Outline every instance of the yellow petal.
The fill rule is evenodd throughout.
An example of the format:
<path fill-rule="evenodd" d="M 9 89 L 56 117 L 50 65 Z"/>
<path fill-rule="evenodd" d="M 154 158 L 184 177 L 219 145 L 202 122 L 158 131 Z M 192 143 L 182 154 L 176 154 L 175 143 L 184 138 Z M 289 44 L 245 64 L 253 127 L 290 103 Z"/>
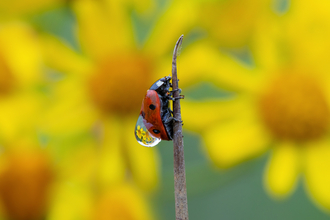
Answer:
<path fill-rule="evenodd" d="M 134 134 L 134 128 L 136 123 L 136 119 L 131 118 L 126 121 L 125 126 L 123 131 L 125 135 L 125 143 L 127 147 L 125 150 L 128 157 L 130 168 L 134 179 L 140 188 L 149 191 L 153 190 L 157 185 L 158 183 L 160 170 L 158 153 L 156 148 L 148 147 L 141 146 L 136 140 Z"/>
<path fill-rule="evenodd" d="M 186 34 L 191 27 L 195 24 L 197 12 L 197 9 L 194 2 L 189 0 L 187 1 L 172 1 L 172 3 L 166 11 L 160 18 L 156 23 L 150 36 L 145 46 L 145 50 L 157 57 L 173 50 L 175 43 L 182 34 Z"/>
<path fill-rule="evenodd" d="M 330 5 L 329 1 L 321 0 L 316 1 L 312 4 L 308 1 L 304 0 L 302 1 L 291 1 L 290 14 L 289 12 L 285 19 L 285 27 L 286 29 L 281 32 L 286 34 L 286 38 L 290 41 L 290 45 L 294 50 L 292 55 L 302 63 L 306 60 L 308 62 L 315 63 L 316 68 L 320 67 L 321 68 L 327 66 L 329 69 L 329 63 L 325 57 L 328 52 L 330 32 L 330 17 L 327 9 L 328 9 Z M 313 57 L 309 55 L 313 53 Z"/>
<path fill-rule="evenodd" d="M 202 136 L 203 138 L 210 157 L 217 166 L 224 168 L 232 166 L 238 163 L 257 156 L 266 150 L 270 141 L 270 139 L 264 131 L 260 124 L 251 117 L 243 116 L 238 116 L 234 119 L 220 123 L 210 127 L 206 130 L 204 132 Z"/>
<path fill-rule="evenodd" d="M 108 118 L 104 118 L 100 124 L 96 129 L 97 135 L 99 135 L 100 146 L 98 146 L 98 170 L 99 184 L 104 188 L 110 185 L 113 185 L 123 181 L 125 177 L 125 171 L 126 169 L 124 159 L 123 151 L 122 130 L 123 126 L 121 122 L 118 118 L 114 117 L 110 117 Z"/>
<path fill-rule="evenodd" d="M 152 0 L 128 0 L 128 2 L 132 3 L 135 10 L 141 15 L 147 15 L 153 13 L 155 11 L 157 2 Z"/>
<path fill-rule="evenodd" d="M 153 219 L 148 206 L 145 199 L 141 193 L 136 188 L 128 184 L 124 184 L 119 186 L 114 187 L 107 192 L 102 195 L 100 199 L 96 205 L 95 213 L 95 217 L 92 219 L 98 220 L 121 219 L 149 220 Z"/>
<path fill-rule="evenodd" d="M 270 194 L 274 195 L 276 197 L 282 197 L 286 196 L 291 193 L 292 193 L 296 186 L 297 181 L 300 170 L 300 159 L 299 150 L 295 144 L 287 142 L 278 143 L 274 148 L 272 153 L 271 158 L 266 168 L 266 173 L 264 178 L 264 182 Z"/>
<path fill-rule="evenodd" d="M 97 113 L 91 104 L 85 89 L 77 79 L 73 77 L 68 78 L 60 82 L 56 86 L 52 98 L 50 101 L 47 111 L 45 111 L 41 118 L 41 125 L 43 130 L 48 133 L 52 135 L 60 135 L 69 136 L 74 134 L 78 134 L 90 130 L 97 117 Z"/>
<path fill-rule="evenodd" d="M 83 186 L 74 182 L 69 182 L 63 181 L 61 184 L 57 185 L 54 192 L 54 196 L 51 201 L 50 209 L 48 213 L 47 219 L 52 220 L 56 220 L 61 219 L 61 220 L 84 219 L 90 219 L 93 205 L 93 196 L 89 187 L 90 186 Z"/>
<path fill-rule="evenodd" d="M 282 31 L 280 24 L 277 20 L 271 19 L 267 19 L 259 22 L 255 31 L 252 46 L 252 50 L 255 62 L 257 66 L 265 71 L 272 70 L 272 71 L 277 69 L 279 65 L 286 63 L 289 55 L 288 46 L 282 38 L 281 32 Z M 273 74 L 270 72 L 266 74 Z"/>
<path fill-rule="evenodd" d="M 330 159 L 330 154 L 329 139 L 325 139 L 316 143 L 312 143 L 306 146 L 304 154 L 305 162 L 305 176 L 307 185 L 310 195 L 314 200 L 318 204 L 329 211 L 330 208 L 330 162 L 329 157 Z"/>
<path fill-rule="evenodd" d="M 233 91 L 245 91 L 250 92 L 255 91 L 259 84 L 259 77 L 255 74 L 247 67 L 230 57 L 221 53 L 218 49 L 206 42 L 198 42 L 185 50 L 182 53 L 178 62 L 178 70 L 180 81 L 180 86 L 184 87 L 190 85 L 203 81 L 211 82 L 220 87 L 225 89 L 229 89 Z"/>
<path fill-rule="evenodd" d="M 21 134 L 34 134 L 36 131 L 36 122 L 41 111 L 42 103 L 42 98 L 34 93 L 27 93 L 23 94 L 16 94 L 9 97 L 4 97 L 1 99 L 0 118 L 0 134 L 1 138 L 7 141 L 13 141 L 19 138 L 23 138 Z"/>
<path fill-rule="evenodd" d="M 132 38 L 132 29 L 130 25 L 130 17 L 126 14 L 125 7 L 118 1 L 111 1 L 103 2 L 91 0 L 82 0 L 78 1 L 75 1 L 73 5 L 77 16 L 79 36 L 83 47 L 93 58 L 100 59 L 109 54 L 125 48 L 130 48 L 134 42 Z"/>
<path fill-rule="evenodd" d="M 52 7 L 58 6 L 64 3 L 64 0 L 32 0 L 28 1 L 22 0 L 16 0 L 14 1 L 0 1 L 1 17 L 12 17 L 29 14 L 29 15 L 38 11 L 48 9 Z"/>
<path fill-rule="evenodd" d="M 58 165 L 58 171 L 61 175 L 61 178 L 66 181 L 70 181 L 75 182 L 80 184 L 84 184 L 88 185 L 91 180 L 95 178 L 97 170 L 96 165 L 98 161 L 97 155 L 96 155 L 98 147 L 94 140 L 90 138 L 86 138 L 81 141 L 77 141 L 77 139 L 71 140 L 68 138 L 63 141 L 61 146 L 58 142 L 50 141 L 46 148 L 50 148 L 53 152 L 53 155 L 57 155 L 61 161 Z"/>
<path fill-rule="evenodd" d="M 199 18 L 200 25 L 207 30 L 209 37 L 214 39 L 222 46 L 232 48 L 238 48 L 246 46 L 249 42 L 254 31 L 255 24 L 264 19 L 262 15 L 270 7 L 266 4 L 269 1 L 259 0 L 254 1 L 244 0 L 233 0 L 229 1 L 200 1 L 203 2 L 200 6 L 199 11 L 200 11 Z"/>
<path fill-rule="evenodd" d="M 88 61 L 78 54 L 71 48 L 63 42 L 53 36 L 47 35 L 40 36 L 45 62 L 51 67 L 57 70 L 65 73 L 82 75 L 83 74 L 90 71 L 90 65 Z"/>
<path fill-rule="evenodd" d="M 252 101 L 244 97 L 237 97 L 226 100 L 214 100 L 196 101 L 185 99 L 181 102 L 182 119 L 184 122 L 184 128 L 194 131 L 198 132 L 202 132 L 217 124 L 222 123 L 226 120 L 229 120 L 236 117 L 237 115 L 242 114 L 242 110 L 243 111 L 247 112 L 251 110 L 251 106 L 248 103 Z"/>
<path fill-rule="evenodd" d="M 24 85 L 33 83 L 40 79 L 41 73 L 41 52 L 40 47 L 35 34 L 29 27 L 23 24 L 19 23 L 13 23 L 11 24 L 2 26 L 0 29 L 0 47 L 1 53 L 7 61 L 11 69 L 14 74 L 15 79 L 17 79 L 20 84 Z"/>

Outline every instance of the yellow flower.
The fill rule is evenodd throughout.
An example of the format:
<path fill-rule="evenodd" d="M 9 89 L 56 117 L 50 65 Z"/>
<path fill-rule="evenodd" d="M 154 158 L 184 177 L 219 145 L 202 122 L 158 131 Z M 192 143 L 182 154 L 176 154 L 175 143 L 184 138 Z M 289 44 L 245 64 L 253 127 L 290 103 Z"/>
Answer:
<path fill-rule="evenodd" d="M 92 149 L 93 142 L 90 140 L 82 143 L 76 143 L 76 147 L 70 148 L 64 155 L 60 155 L 61 161 L 57 166 L 57 180 L 54 186 L 53 196 L 51 202 L 47 218 L 51 220 L 61 219 L 65 220 L 76 219 L 84 219 L 88 220 L 93 219 L 152 219 L 151 211 L 141 191 L 131 183 L 126 181 L 116 184 L 107 185 L 99 182 L 95 175 L 99 172 L 111 173 L 119 171 L 114 169 L 108 169 L 116 167 L 109 165 L 103 167 L 103 161 L 99 161 L 99 154 Z M 59 148 L 58 144 L 51 142 L 49 148 Z M 113 160 L 109 163 L 116 163 Z"/>
<path fill-rule="evenodd" d="M 145 189 L 152 189 L 157 185 L 158 177 L 158 156 L 155 148 L 145 148 L 140 146 L 135 139 L 133 132 L 145 92 L 153 82 L 165 75 L 160 75 L 157 69 L 164 62 L 162 57 L 173 50 L 173 44 L 181 33 L 174 32 L 168 33 L 164 31 L 170 22 L 162 25 L 158 31 L 154 31 L 143 47 L 136 42 L 132 22 L 124 2 L 118 1 L 104 1 L 82 0 L 73 2 L 73 8 L 77 17 L 78 27 L 78 35 L 84 54 L 79 54 L 54 37 L 44 35 L 44 51 L 49 66 L 66 73 L 64 80 L 56 82 L 54 93 L 54 104 L 48 114 L 43 121 L 47 122 L 44 127 L 45 131 L 52 136 L 63 136 L 68 137 L 84 133 L 93 137 L 95 149 L 100 152 L 100 162 L 103 170 L 98 178 L 105 184 L 112 184 L 125 178 L 127 168 L 139 186 Z M 171 65 L 170 55 L 166 61 L 168 71 L 166 75 L 170 75 Z M 108 172 L 114 169 L 118 172 Z M 146 143 L 149 139 L 143 139 Z"/>
<path fill-rule="evenodd" d="M 215 99 L 206 99 L 202 101 L 188 101 L 182 102 L 182 110 L 184 116 L 185 128 L 201 133 L 210 158 L 220 167 L 228 167 L 247 159 L 258 156 L 270 148 L 272 155 L 265 170 L 264 183 L 269 193 L 275 197 L 283 198 L 293 192 L 297 184 L 298 177 L 303 173 L 307 189 L 314 200 L 324 208 L 330 209 L 330 180 L 329 176 L 330 164 L 328 159 L 330 155 L 329 139 L 330 117 L 329 62 L 325 60 L 328 51 L 321 48 L 329 48 L 329 29 L 325 29 L 322 36 L 314 36 L 310 32 L 304 40 L 304 26 L 300 21 L 313 20 L 313 17 L 304 17 L 299 13 L 290 18 L 291 14 L 274 20 L 268 20 L 260 23 L 255 33 L 253 52 L 255 64 L 249 66 L 221 53 L 214 46 L 207 42 L 201 42 L 193 48 L 187 49 L 181 57 L 181 85 L 196 82 L 203 80 L 212 82 L 217 86 L 232 93 L 228 99 L 219 100 Z M 329 18 L 329 14 L 323 14 L 325 19 Z M 287 31 L 288 27 L 297 29 Z M 190 62 L 199 58 L 199 62 Z M 293 40 L 293 33 L 297 34 Z M 296 16 L 301 16 L 299 20 Z"/>
<path fill-rule="evenodd" d="M 3 143 L 11 143 L 15 141 L 23 139 L 26 137 L 36 136 L 36 127 L 38 123 L 38 117 L 43 107 L 43 97 L 41 89 L 41 71 L 42 63 L 40 45 L 34 32 L 26 25 L 21 22 L 0 24 L 0 111 L 0 136 Z"/>
<path fill-rule="evenodd" d="M 5 214 L 8 219 L 27 220 L 39 219 L 45 216 L 47 210 L 48 200 L 51 193 L 51 186 L 54 176 L 53 169 L 49 157 L 42 152 L 39 151 L 35 152 L 29 148 L 29 151 L 20 149 L 19 151 L 9 152 L 1 156 L 0 177 L 0 196 Z"/>
<path fill-rule="evenodd" d="M 53 195 L 50 204 L 47 219 L 53 220 L 60 219 L 66 220 L 75 219 L 91 219 L 95 197 L 99 192 L 100 186 L 96 178 L 96 175 L 100 168 L 100 167 L 96 152 L 91 147 L 93 143 L 91 141 L 87 141 L 75 143 L 75 147 L 67 148 L 67 144 L 62 139 L 61 144 L 65 145 L 66 149 L 60 150 L 58 149 L 62 146 L 53 141 L 48 144 L 48 149 L 52 149 L 53 154 L 60 163 L 57 163 L 56 170 L 57 178 L 53 188 Z M 108 172 L 119 172 L 115 170 L 108 170 Z"/>
<path fill-rule="evenodd" d="M 61 219 L 65 220 L 78 219 L 88 220 L 92 218 L 93 202 L 94 196 L 91 191 L 90 187 L 83 186 L 70 182 L 66 182 L 56 185 L 56 186 L 47 217 L 47 219 L 54 220 Z"/>
<path fill-rule="evenodd" d="M 53 176 L 53 172 L 48 158 L 40 153 L 40 146 L 37 134 L 39 121 L 39 116 L 44 108 L 43 81 L 41 69 L 42 69 L 42 57 L 39 42 L 35 32 L 26 24 L 19 22 L 0 23 L 0 140 L 3 153 L 1 157 L 0 180 L 0 192 L 4 212 L 11 219 L 37 219 L 44 217 L 49 190 L 49 186 Z"/>
<path fill-rule="evenodd" d="M 109 191 L 103 195 L 102 195 L 96 205 L 94 217 L 93 219 L 98 220 L 116 219 L 127 220 L 151 220 L 152 218 L 150 209 L 147 204 L 141 193 L 134 187 L 128 184 L 124 184 L 114 188 Z"/>
<path fill-rule="evenodd" d="M 143 144 L 147 144 L 147 140 L 146 137 L 143 137 L 142 142 Z"/>
<path fill-rule="evenodd" d="M 196 0 L 183 0 L 179 1 L 172 1 L 168 8 L 168 12 L 161 20 L 161 22 L 168 22 L 169 18 L 165 17 L 172 17 L 174 23 L 179 22 L 179 25 L 174 28 L 167 29 L 167 32 L 175 32 L 177 27 L 183 32 L 188 34 L 193 33 L 198 36 L 202 37 L 207 36 L 209 40 L 212 39 L 217 44 L 214 46 L 219 46 L 227 48 L 241 48 L 252 42 L 251 39 L 258 23 L 261 20 L 267 19 L 269 14 L 273 13 L 271 5 L 272 1 L 266 0 L 257 0 L 253 1 L 245 0 L 214 0 L 210 1 Z M 169 40 L 164 39 L 165 42 Z"/>
<path fill-rule="evenodd" d="M 144 137 L 146 132 L 142 129 L 144 128 L 142 128 L 138 125 L 137 127 L 136 134 L 138 137 L 138 138 L 142 139 L 142 137 Z"/>
<path fill-rule="evenodd" d="M 17 0 L 13 1 L 0 1 L 0 19 L 6 19 L 15 17 L 20 16 L 28 15 L 32 13 L 38 12 L 42 10 L 48 9 L 55 6 L 64 5 L 65 1 L 66 0 L 32 0 L 28 1 L 22 0 Z"/>
<path fill-rule="evenodd" d="M 246 45 L 250 41 L 256 27 L 257 23 L 261 20 L 266 18 L 265 14 L 271 13 L 270 1 L 260 0 L 253 1 L 245 0 L 232 0 L 224 1 L 218 0 L 216 1 L 205 1 L 200 4 L 198 18 L 200 26 L 206 29 L 212 39 L 213 38 L 219 45 L 226 47 L 241 47 Z"/>
<path fill-rule="evenodd" d="M 145 137 L 147 141 L 147 142 L 151 142 L 154 138 L 150 136 L 150 133 L 146 133 L 146 137 Z"/>

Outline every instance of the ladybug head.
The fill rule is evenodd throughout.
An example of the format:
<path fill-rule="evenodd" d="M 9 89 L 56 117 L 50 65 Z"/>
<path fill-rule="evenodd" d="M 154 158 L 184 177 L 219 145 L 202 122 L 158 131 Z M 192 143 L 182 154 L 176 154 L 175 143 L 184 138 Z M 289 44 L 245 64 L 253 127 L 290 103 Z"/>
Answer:
<path fill-rule="evenodd" d="M 171 77 L 169 76 L 165 77 L 164 77 L 158 80 L 151 86 L 149 90 L 155 90 L 158 94 L 162 96 L 166 95 L 167 91 L 168 92 L 171 85 L 170 83 Z"/>

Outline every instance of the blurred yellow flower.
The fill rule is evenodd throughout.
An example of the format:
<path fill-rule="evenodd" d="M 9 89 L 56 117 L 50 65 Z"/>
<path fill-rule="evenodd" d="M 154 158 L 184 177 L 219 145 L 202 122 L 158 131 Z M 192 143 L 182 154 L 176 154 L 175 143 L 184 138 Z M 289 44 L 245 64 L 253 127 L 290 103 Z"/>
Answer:
<path fill-rule="evenodd" d="M 206 29 L 211 38 L 217 42 L 220 46 L 232 48 L 243 47 L 249 43 L 254 32 L 257 24 L 259 21 L 265 19 L 265 14 L 271 13 L 271 1 L 267 0 L 258 0 L 254 1 L 244 0 L 217 0 L 215 1 L 201 1 L 198 12 L 198 24 L 202 27 Z"/>
<path fill-rule="evenodd" d="M 58 142 L 50 142 L 47 147 L 54 150 L 53 154 L 56 158 L 58 162 L 56 168 L 57 177 L 53 187 L 54 189 L 53 194 L 49 208 L 47 219 L 53 220 L 60 219 L 66 220 L 77 219 L 84 219 L 89 220 L 92 218 L 92 214 L 95 197 L 99 191 L 99 187 L 97 181 L 95 180 L 95 176 L 98 166 L 96 154 L 93 150 L 91 146 L 93 143 L 89 141 L 84 141 L 83 143 L 80 141 L 75 145 L 79 147 L 68 147 L 67 142 L 60 142 L 68 149 L 58 152 L 61 147 Z"/>
<path fill-rule="evenodd" d="M 141 147 L 136 141 L 133 133 L 141 104 L 146 91 L 154 81 L 163 76 L 159 75 L 157 69 L 163 61 L 161 57 L 173 50 L 173 43 L 178 39 L 178 34 L 163 32 L 168 24 L 164 24 L 158 31 L 152 33 L 144 47 L 136 42 L 133 25 L 124 2 L 116 1 L 104 1 L 100 2 L 88 0 L 73 1 L 73 8 L 77 18 L 78 25 L 77 29 L 80 42 L 87 57 L 80 55 L 58 40 L 50 36 L 44 36 L 44 50 L 48 65 L 67 74 L 64 79 L 56 83 L 54 91 L 52 108 L 44 119 L 46 123 L 43 130 L 54 136 L 73 136 L 81 133 L 92 135 L 95 142 L 94 147 L 99 154 L 100 169 L 98 177 L 100 182 L 105 185 L 114 183 L 127 177 L 127 169 L 137 184 L 143 189 L 150 190 L 157 186 L 159 171 L 159 161 L 156 149 Z M 170 74 L 170 58 L 167 62 L 169 71 L 166 75 Z M 172 41 L 162 42 L 167 37 Z"/>
<path fill-rule="evenodd" d="M 142 193 L 132 182 L 128 181 L 121 182 L 117 184 L 105 185 L 96 180 L 96 175 L 100 168 L 104 172 L 111 173 L 116 172 L 113 168 L 105 170 L 102 166 L 104 162 L 100 161 L 98 153 L 93 150 L 93 141 L 87 141 L 76 143 L 77 148 L 66 150 L 69 151 L 60 156 L 60 161 L 57 165 L 57 180 L 54 184 L 53 196 L 49 208 L 47 219 L 54 220 L 60 219 L 64 220 L 79 219 L 87 220 L 94 219 L 152 219 L 152 213 L 147 202 Z M 50 148 L 56 148 L 57 143 L 50 143 Z"/>
<path fill-rule="evenodd" d="M 19 151 L 15 150 L 1 156 L 0 175 L 0 198 L 5 214 L 8 219 L 23 220 L 31 220 L 42 219 L 46 214 L 49 196 L 51 195 L 51 184 L 54 178 L 53 168 L 49 157 L 44 152 L 27 150 L 25 147 L 25 150 L 20 149 Z"/>
<path fill-rule="evenodd" d="M 47 156 L 40 152 L 40 145 L 38 141 L 38 133 L 39 117 L 44 107 L 44 102 L 42 68 L 42 57 L 38 38 L 34 31 L 26 24 L 21 22 L 14 22 L 0 23 L 0 143 L 2 150 L 0 170 L 0 195 L 4 213 L 11 219 L 38 219 L 45 216 L 50 184 L 53 178 L 53 172 L 50 160 Z"/>
<path fill-rule="evenodd" d="M 151 213 L 151 211 L 141 193 L 137 189 L 132 186 L 128 184 L 124 184 L 120 186 L 115 187 L 108 192 L 101 196 L 98 202 L 97 201 L 93 220 L 100 220 L 117 219 L 120 220 L 149 220 L 153 219 Z"/>
<path fill-rule="evenodd" d="M 329 42 L 320 38 L 309 33 L 304 41 L 303 29 L 298 30 L 304 26 L 298 22 L 309 20 L 298 13 L 301 19 L 284 17 L 260 22 L 256 30 L 252 52 L 254 56 L 256 67 L 246 65 L 231 57 L 222 54 L 211 43 L 201 42 L 195 47 L 185 51 L 181 58 L 181 84 L 196 82 L 203 80 L 212 82 L 219 87 L 234 93 L 230 98 L 223 100 L 211 99 L 203 101 L 186 101 L 182 103 L 182 110 L 185 116 L 185 127 L 194 131 L 201 133 L 209 155 L 216 165 L 223 167 L 228 167 L 242 161 L 259 155 L 271 146 L 272 154 L 265 171 L 264 183 L 269 193 L 278 198 L 282 198 L 293 192 L 300 174 L 304 174 L 307 188 L 312 198 L 323 207 L 330 210 L 330 180 L 329 176 L 330 164 L 328 159 L 330 155 L 329 139 L 330 117 L 329 63 L 326 59 L 328 51 L 320 48 L 330 46 Z M 288 27 L 293 28 L 295 21 L 298 26 L 296 36 L 293 41 L 294 30 L 286 31 Z M 323 39 L 329 39 L 328 30 L 325 29 Z M 306 49 L 319 48 L 311 53 Z M 200 62 L 190 62 L 199 58 Z M 298 46 L 300 42 L 308 45 Z M 201 120 L 192 120 L 199 117 Z"/>
<path fill-rule="evenodd" d="M 27 1 L 23 0 L 13 0 L 15 1 L 7 0 L 2 0 L 4 1 L 0 1 L 0 20 L 14 18 L 20 16 L 24 16 L 29 15 L 33 13 L 39 12 L 46 9 L 64 4 L 66 0 L 31 0 Z"/>
<path fill-rule="evenodd" d="M 166 15 L 160 19 L 160 23 L 168 22 L 170 19 L 172 24 L 180 23 L 175 26 L 165 30 L 168 32 L 176 32 L 178 28 L 184 33 L 195 35 L 201 34 L 203 37 L 207 36 L 207 39 L 216 42 L 215 46 L 219 46 L 232 49 L 241 48 L 250 44 L 256 27 L 259 21 L 267 18 L 268 14 L 272 13 L 272 5 L 273 1 L 267 0 L 257 0 L 253 1 L 245 0 L 192 0 L 182 0 L 180 1 L 173 1 L 168 6 Z M 164 39 L 165 43 L 168 39 Z"/>
<path fill-rule="evenodd" d="M 27 25 L 17 22 L 0 24 L 0 125 L 0 138 L 3 143 L 9 143 L 29 137 L 36 136 L 36 127 L 39 122 L 38 117 L 43 107 L 43 97 L 41 89 L 42 77 L 41 71 L 42 67 L 42 63 L 41 52 L 37 36 Z"/>
<path fill-rule="evenodd" d="M 47 219 L 52 220 L 62 219 L 65 220 L 79 219 L 84 220 L 89 220 L 92 218 L 93 204 L 94 195 L 93 194 L 91 188 L 84 186 L 79 185 L 69 182 L 64 182 L 55 186 L 54 195 L 52 198 L 49 210 L 47 214 Z"/>

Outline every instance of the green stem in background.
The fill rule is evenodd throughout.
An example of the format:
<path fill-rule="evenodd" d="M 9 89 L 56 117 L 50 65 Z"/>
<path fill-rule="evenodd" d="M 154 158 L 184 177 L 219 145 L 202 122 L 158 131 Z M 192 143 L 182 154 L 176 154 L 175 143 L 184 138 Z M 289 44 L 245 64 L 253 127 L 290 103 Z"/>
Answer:
<path fill-rule="evenodd" d="M 173 102 L 173 117 L 178 120 L 174 122 L 173 129 L 173 135 L 174 157 L 174 180 L 175 196 L 175 200 L 176 220 L 188 220 L 188 207 L 186 187 L 185 164 L 184 157 L 183 138 L 182 131 L 181 114 L 180 99 L 175 99 Z M 180 93 L 178 89 L 177 67 L 176 65 L 178 50 L 181 44 L 183 39 L 183 35 L 181 35 L 176 44 L 174 49 L 172 63 L 172 88 L 174 91 L 173 97 L 180 97 Z"/>

